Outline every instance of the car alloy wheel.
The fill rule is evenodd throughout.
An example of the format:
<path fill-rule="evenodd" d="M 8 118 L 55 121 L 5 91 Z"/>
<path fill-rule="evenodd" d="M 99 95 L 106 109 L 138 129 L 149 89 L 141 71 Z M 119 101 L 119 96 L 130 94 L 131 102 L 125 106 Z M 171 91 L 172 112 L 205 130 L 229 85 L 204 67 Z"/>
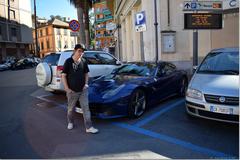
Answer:
<path fill-rule="evenodd" d="M 139 90 L 134 91 L 131 97 L 130 106 L 130 111 L 129 113 L 130 117 L 137 118 L 135 117 L 139 117 L 145 112 L 146 106 L 146 98 L 145 94 L 143 90 L 137 89 Z"/>

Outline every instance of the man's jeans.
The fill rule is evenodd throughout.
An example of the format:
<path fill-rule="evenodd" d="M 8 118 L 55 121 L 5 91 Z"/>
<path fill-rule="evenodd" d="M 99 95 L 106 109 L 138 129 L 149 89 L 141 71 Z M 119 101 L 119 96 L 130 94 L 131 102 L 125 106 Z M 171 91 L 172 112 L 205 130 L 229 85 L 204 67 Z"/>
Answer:
<path fill-rule="evenodd" d="M 77 102 L 79 99 L 79 102 L 83 111 L 83 115 L 85 126 L 87 129 L 91 127 L 92 127 L 91 116 L 90 110 L 89 110 L 88 93 L 88 89 L 85 89 L 81 92 L 73 92 L 67 93 L 68 105 L 68 110 L 67 115 L 68 123 L 73 123 L 73 112 L 75 108 Z"/>

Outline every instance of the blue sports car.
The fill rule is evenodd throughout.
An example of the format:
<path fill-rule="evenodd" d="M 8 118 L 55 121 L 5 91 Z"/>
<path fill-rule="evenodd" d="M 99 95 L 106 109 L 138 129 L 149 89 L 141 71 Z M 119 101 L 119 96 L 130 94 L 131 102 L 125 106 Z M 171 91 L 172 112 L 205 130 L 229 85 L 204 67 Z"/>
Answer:
<path fill-rule="evenodd" d="M 114 118 L 123 116 L 127 116 L 135 118 L 141 116 L 145 112 L 146 108 L 151 106 L 156 103 L 169 97 L 175 95 L 179 95 L 184 96 L 188 81 L 186 72 L 176 69 L 176 66 L 168 62 L 150 63 L 138 62 L 140 63 L 132 63 L 126 64 L 114 70 L 111 74 L 104 76 L 100 77 L 92 82 L 89 86 L 89 104 L 92 114 L 98 117 L 103 118 Z"/>

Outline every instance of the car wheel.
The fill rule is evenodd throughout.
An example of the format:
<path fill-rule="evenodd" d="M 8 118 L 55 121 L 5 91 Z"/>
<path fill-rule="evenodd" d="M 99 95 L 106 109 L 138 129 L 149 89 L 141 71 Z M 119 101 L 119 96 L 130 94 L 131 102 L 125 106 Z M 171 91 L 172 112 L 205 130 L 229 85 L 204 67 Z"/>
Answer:
<path fill-rule="evenodd" d="M 186 78 L 183 78 L 181 82 L 181 86 L 179 94 L 181 97 L 184 97 L 187 89 L 187 83 L 188 85 L 187 80 Z"/>
<path fill-rule="evenodd" d="M 138 89 L 136 90 L 132 93 L 132 95 L 130 100 L 129 109 L 129 117 L 134 118 L 140 117 L 145 111 L 146 109 L 146 96 L 143 90 L 139 89 Z"/>

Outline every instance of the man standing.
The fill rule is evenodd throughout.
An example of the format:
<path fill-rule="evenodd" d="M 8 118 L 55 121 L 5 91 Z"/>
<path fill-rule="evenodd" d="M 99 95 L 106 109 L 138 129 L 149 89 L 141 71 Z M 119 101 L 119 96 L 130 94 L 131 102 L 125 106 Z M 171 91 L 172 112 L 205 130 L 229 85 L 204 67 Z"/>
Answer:
<path fill-rule="evenodd" d="M 68 124 L 67 128 L 72 130 L 73 126 L 73 112 L 78 99 L 83 111 L 83 113 L 84 121 L 87 133 L 97 133 L 99 129 L 95 129 L 92 125 L 91 118 L 91 114 L 89 109 L 88 98 L 88 75 L 89 69 L 86 60 L 82 57 L 84 52 L 84 48 L 81 44 L 77 44 L 74 49 L 72 57 L 69 58 L 65 61 L 62 76 L 63 82 L 67 97 L 68 101 L 68 110 L 67 114 Z"/>

